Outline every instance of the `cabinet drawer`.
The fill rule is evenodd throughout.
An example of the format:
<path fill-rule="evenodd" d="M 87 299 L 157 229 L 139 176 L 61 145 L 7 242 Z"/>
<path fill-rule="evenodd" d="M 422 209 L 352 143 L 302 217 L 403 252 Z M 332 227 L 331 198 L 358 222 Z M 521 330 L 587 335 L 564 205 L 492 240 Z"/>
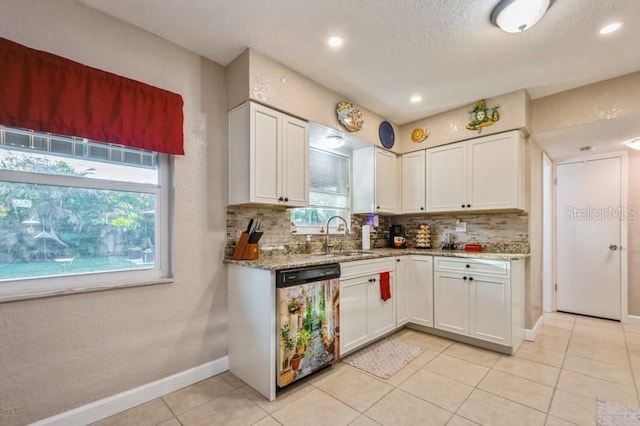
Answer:
<path fill-rule="evenodd" d="M 358 261 L 348 262 L 344 262 L 340 264 L 341 270 L 341 280 L 388 271 L 395 271 L 395 258 L 386 258 L 384 259 L 375 259 Z"/>
<path fill-rule="evenodd" d="M 443 270 L 472 273 L 477 273 L 497 275 L 508 276 L 510 271 L 510 262 L 506 261 L 487 260 L 479 259 L 466 259 L 442 257 L 435 257 L 434 269 L 439 270 Z"/>

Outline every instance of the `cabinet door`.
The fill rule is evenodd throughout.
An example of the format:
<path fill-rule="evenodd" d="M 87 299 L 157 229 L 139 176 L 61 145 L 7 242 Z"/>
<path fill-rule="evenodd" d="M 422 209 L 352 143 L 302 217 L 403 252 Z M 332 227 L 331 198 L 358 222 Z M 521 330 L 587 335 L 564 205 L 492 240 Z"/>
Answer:
<path fill-rule="evenodd" d="M 439 271 L 435 271 L 434 276 L 434 327 L 443 330 L 464 335 L 469 335 L 469 297 L 468 280 L 464 280 L 462 274 Z"/>
<path fill-rule="evenodd" d="M 409 306 L 410 322 L 425 326 L 433 327 L 434 323 L 433 316 L 434 301 L 433 300 L 433 257 L 429 256 L 412 256 L 412 269 L 410 285 Z"/>
<path fill-rule="evenodd" d="M 426 160 L 425 161 L 426 154 L 425 150 L 422 150 L 402 155 L 402 213 L 418 213 L 425 212 L 426 200 L 426 178 L 425 174 Z"/>
<path fill-rule="evenodd" d="M 396 327 L 400 327 L 408 322 L 409 322 L 409 310 L 411 277 L 412 261 L 410 256 L 402 256 L 396 258 L 395 279 L 395 291 L 396 313 Z"/>
<path fill-rule="evenodd" d="M 366 343 L 369 339 L 368 324 L 368 299 L 367 294 L 368 288 L 371 284 L 368 280 L 371 276 L 342 280 L 340 283 L 340 352 L 342 354 L 350 351 Z"/>
<path fill-rule="evenodd" d="M 470 300 L 470 336 L 504 345 L 511 345 L 511 301 L 509 280 L 505 278 L 480 275 L 474 275 L 469 278 Z"/>
<path fill-rule="evenodd" d="M 257 104 L 251 103 L 251 110 L 252 117 L 251 121 L 250 138 L 251 143 L 250 154 L 250 163 L 252 170 L 251 181 L 251 201 L 259 203 L 278 204 L 280 186 L 279 178 L 281 147 L 281 113 Z"/>
<path fill-rule="evenodd" d="M 511 208 L 523 209 L 523 188 L 524 147 L 519 132 L 505 133 L 475 140 L 468 141 L 468 186 L 469 190 L 468 201 L 472 210 L 504 209 Z"/>
<path fill-rule="evenodd" d="M 427 174 L 426 180 L 427 190 L 426 194 L 427 200 L 427 211 L 429 212 L 466 210 L 466 187 L 467 183 L 466 178 L 466 143 L 462 142 L 431 149 L 428 149 L 426 154 Z"/>
<path fill-rule="evenodd" d="M 375 180 L 375 192 L 376 212 L 383 213 L 396 213 L 397 208 L 396 203 L 396 196 L 397 192 L 396 183 L 396 158 L 395 154 L 380 149 L 376 149 Z"/>
<path fill-rule="evenodd" d="M 391 298 L 385 301 L 381 300 L 380 279 L 379 275 L 368 276 L 367 280 L 372 279 L 368 284 L 368 304 L 369 338 L 373 339 L 396 329 L 395 292 L 395 286 L 394 284 L 395 276 L 394 272 L 390 272 L 390 276 Z"/>
<path fill-rule="evenodd" d="M 283 114 L 282 119 L 283 132 L 282 149 L 283 158 L 282 165 L 282 191 L 279 195 L 284 197 L 284 205 L 295 207 L 308 206 L 309 182 L 309 123 Z"/>

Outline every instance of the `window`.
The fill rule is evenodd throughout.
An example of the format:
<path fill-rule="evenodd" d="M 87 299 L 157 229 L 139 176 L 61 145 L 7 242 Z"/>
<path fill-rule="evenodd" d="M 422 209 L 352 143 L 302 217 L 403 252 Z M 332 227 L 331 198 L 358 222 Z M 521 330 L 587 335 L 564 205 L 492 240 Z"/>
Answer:
<path fill-rule="evenodd" d="M 349 157 L 315 148 L 310 148 L 310 174 L 309 207 L 291 209 L 291 222 L 295 224 L 297 233 L 304 234 L 320 233 L 320 228 L 325 226 L 327 221 L 331 216 L 340 215 L 350 223 L 350 162 Z M 341 221 L 332 222 L 331 226 L 343 226 Z"/>
<path fill-rule="evenodd" d="M 144 150 L 74 138 L 14 129 L 0 126 L 0 300 L 37 294 L 69 291 L 77 288 L 117 286 L 153 281 L 168 276 L 168 230 L 167 183 L 168 159 L 166 155 Z"/>

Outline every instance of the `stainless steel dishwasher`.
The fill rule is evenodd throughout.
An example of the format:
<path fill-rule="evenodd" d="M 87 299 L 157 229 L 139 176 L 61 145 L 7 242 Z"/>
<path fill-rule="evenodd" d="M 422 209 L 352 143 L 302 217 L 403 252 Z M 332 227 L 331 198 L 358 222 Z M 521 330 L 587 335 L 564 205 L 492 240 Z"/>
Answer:
<path fill-rule="evenodd" d="M 281 270 L 276 272 L 277 357 L 276 382 L 280 389 L 333 363 L 338 358 L 339 344 L 339 286 L 340 264 L 331 264 Z"/>

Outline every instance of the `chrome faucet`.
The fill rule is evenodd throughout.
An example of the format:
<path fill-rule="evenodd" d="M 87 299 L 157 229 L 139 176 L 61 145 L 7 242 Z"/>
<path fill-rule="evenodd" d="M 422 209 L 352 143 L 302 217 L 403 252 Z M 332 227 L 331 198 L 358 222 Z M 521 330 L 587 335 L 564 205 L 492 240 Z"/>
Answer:
<path fill-rule="evenodd" d="M 344 218 L 338 215 L 337 215 L 330 217 L 327 221 L 325 227 L 326 231 L 325 248 L 325 254 L 329 254 L 329 230 L 330 230 L 329 226 L 330 222 L 334 219 L 339 219 L 343 221 L 345 226 L 344 237 L 348 237 L 349 233 L 349 230 L 347 222 Z"/>

